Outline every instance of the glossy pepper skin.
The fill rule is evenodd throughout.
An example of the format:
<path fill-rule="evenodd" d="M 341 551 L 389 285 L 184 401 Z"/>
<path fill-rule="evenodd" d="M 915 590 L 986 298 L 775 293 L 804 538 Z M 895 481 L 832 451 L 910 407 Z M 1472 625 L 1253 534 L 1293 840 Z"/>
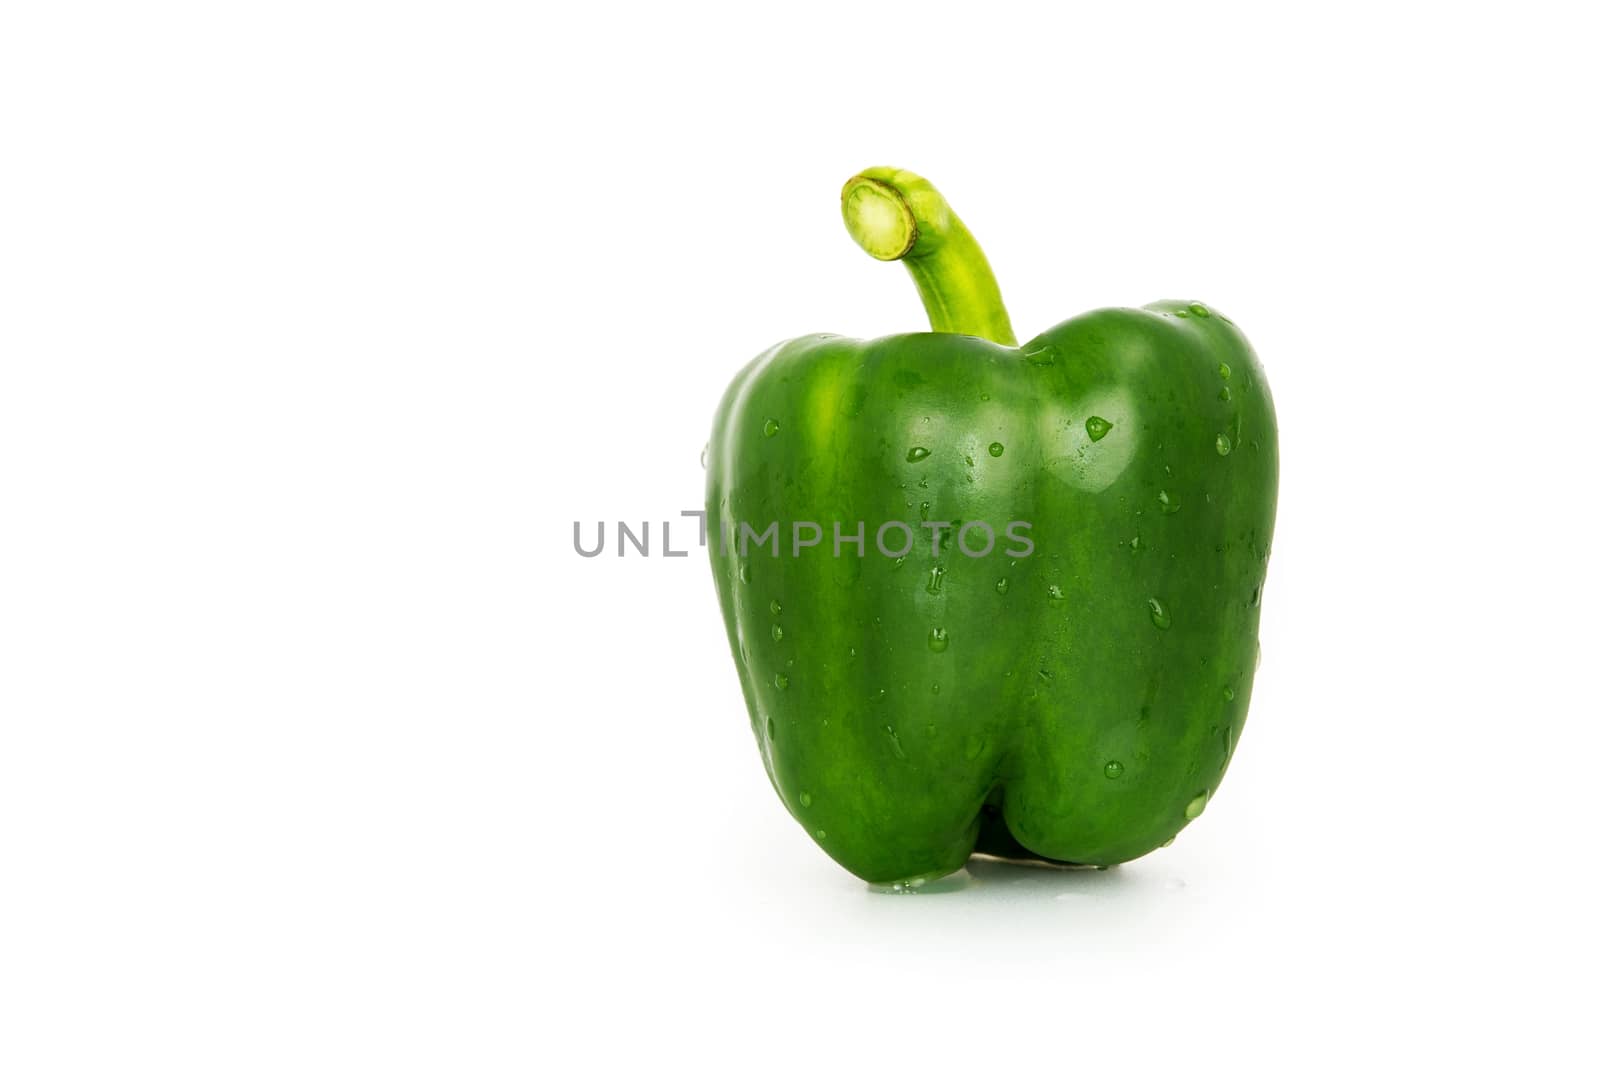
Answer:
<path fill-rule="evenodd" d="M 772 783 L 793 816 L 835 861 L 866 881 L 911 886 L 961 868 L 973 852 L 1103 866 L 1131 860 L 1173 839 L 1216 791 L 1245 722 L 1257 657 L 1261 595 L 1274 520 L 1278 458 L 1274 409 L 1262 370 L 1246 339 L 1225 315 L 1200 303 L 1178 301 L 1086 312 L 1015 346 L 997 288 L 976 244 L 928 183 L 907 172 L 879 168 L 845 186 L 845 219 L 857 241 L 879 259 L 906 258 L 937 330 L 864 341 L 818 334 L 781 343 L 743 368 L 718 407 L 708 457 L 707 516 L 716 586 L 755 736 Z M 894 519 L 915 531 L 911 553 L 894 559 L 876 545 L 877 528 Z M 758 534 L 776 520 L 778 541 L 739 548 L 742 522 Z M 796 549 L 795 521 L 821 526 L 821 544 Z M 992 550 L 976 525 L 960 545 L 957 530 L 980 519 L 996 533 Z M 834 522 L 847 537 L 865 523 L 864 545 L 834 541 Z M 1032 552 L 1005 533 L 1021 520 Z M 887 550 L 899 552 L 904 535 L 886 533 Z"/>

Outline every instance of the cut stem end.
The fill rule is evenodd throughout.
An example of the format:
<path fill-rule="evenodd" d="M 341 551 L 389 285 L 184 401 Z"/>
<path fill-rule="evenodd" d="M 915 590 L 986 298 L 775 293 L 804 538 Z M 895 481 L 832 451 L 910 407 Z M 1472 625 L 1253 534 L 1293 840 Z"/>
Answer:
<path fill-rule="evenodd" d="M 916 244 L 919 234 L 916 218 L 908 202 L 895 187 L 880 180 L 859 175 L 846 182 L 841 194 L 841 204 L 844 221 L 853 240 L 870 255 L 881 261 L 894 261 L 906 256 Z"/>

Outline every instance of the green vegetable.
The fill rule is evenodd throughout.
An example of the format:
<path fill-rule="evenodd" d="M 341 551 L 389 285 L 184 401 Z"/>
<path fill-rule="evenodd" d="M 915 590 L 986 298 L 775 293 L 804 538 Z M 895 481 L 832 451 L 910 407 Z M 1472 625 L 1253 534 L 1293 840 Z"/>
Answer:
<path fill-rule="evenodd" d="M 708 457 L 707 508 L 715 581 L 751 720 L 770 779 L 792 815 L 836 861 L 865 880 L 909 886 L 959 869 L 972 853 L 1098 865 L 1126 862 L 1166 843 L 1201 812 L 1219 784 L 1244 725 L 1258 653 L 1259 606 L 1274 522 L 1278 458 L 1274 411 L 1262 369 L 1241 332 L 1217 310 L 1184 300 L 1098 310 L 1065 321 L 1018 347 L 991 270 L 971 235 L 928 181 L 902 170 L 870 169 L 845 184 L 842 209 L 851 236 L 874 257 L 906 263 L 936 331 L 865 341 L 815 334 L 776 345 L 740 371 L 719 405 Z"/>

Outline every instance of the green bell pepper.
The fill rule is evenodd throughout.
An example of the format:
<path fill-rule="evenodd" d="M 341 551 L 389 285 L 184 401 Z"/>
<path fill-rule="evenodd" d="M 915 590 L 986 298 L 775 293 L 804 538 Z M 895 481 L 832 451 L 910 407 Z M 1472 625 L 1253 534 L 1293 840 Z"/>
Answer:
<path fill-rule="evenodd" d="M 907 888 L 961 868 L 972 853 L 1107 867 L 1163 846 L 1201 812 L 1219 784 L 1244 725 L 1256 663 L 1261 596 L 1274 522 L 1278 459 L 1274 408 L 1259 361 L 1229 318 L 1203 304 L 1177 300 L 1080 314 L 1017 346 L 994 276 L 974 239 L 931 184 L 912 173 L 879 167 L 850 179 L 841 198 L 850 235 L 873 257 L 906 263 L 935 331 L 863 341 L 820 333 L 778 344 L 742 369 L 721 399 L 709 448 L 706 510 L 716 588 L 755 735 L 770 779 L 792 815 L 833 859 L 864 880 Z"/>

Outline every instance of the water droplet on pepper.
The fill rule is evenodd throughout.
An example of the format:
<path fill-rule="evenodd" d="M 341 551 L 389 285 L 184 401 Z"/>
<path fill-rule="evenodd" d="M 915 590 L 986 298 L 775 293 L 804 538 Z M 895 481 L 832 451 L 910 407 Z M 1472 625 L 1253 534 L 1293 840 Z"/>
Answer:
<path fill-rule="evenodd" d="M 1054 346 L 1047 343 L 1037 344 L 1033 349 L 1024 350 L 1023 354 L 1026 361 L 1036 366 L 1048 366 L 1054 364 L 1060 352 Z"/>

